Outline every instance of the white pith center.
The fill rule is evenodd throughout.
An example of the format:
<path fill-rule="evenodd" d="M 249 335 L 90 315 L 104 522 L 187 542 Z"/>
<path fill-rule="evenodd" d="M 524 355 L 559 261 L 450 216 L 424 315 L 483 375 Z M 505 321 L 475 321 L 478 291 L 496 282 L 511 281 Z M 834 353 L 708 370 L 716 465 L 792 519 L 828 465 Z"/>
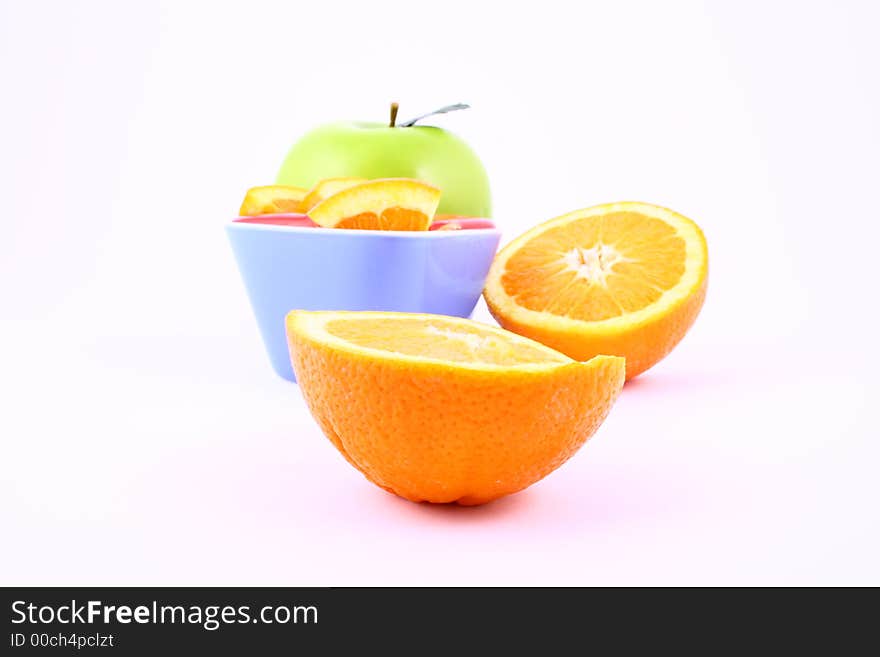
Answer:
<path fill-rule="evenodd" d="M 471 333 L 463 332 L 459 332 L 449 329 L 430 325 L 425 328 L 425 332 L 432 335 L 442 336 L 447 339 L 460 341 L 465 343 L 468 348 L 473 352 L 477 352 L 489 344 L 492 339 L 488 336 L 482 336 Z"/>
<path fill-rule="evenodd" d="M 607 277 L 613 270 L 614 265 L 621 262 L 630 261 L 612 246 L 600 242 L 599 244 L 587 249 L 576 247 L 564 254 L 563 259 L 569 269 L 575 271 L 578 277 L 584 278 L 593 283 L 605 286 Z"/>

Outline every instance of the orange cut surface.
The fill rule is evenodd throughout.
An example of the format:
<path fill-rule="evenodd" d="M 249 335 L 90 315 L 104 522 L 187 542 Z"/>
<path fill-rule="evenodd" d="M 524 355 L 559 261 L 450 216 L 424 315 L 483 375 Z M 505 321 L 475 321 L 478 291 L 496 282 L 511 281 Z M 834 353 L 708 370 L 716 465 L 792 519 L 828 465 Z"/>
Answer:
<path fill-rule="evenodd" d="M 349 187 L 325 199 L 309 211 L 310 218 L 320 226 L 331 228 L 413 231 L 428 230 L 440 199 L 440 190 L 421 181 L 400 178 L 371 180 Z"/>
<path fill-rule="evenodd" d="M 375 484 L 408 500 L 475 505 L 524 489 L 551 472 L 572 456 L 603 422 L 624 383 L 624 359 L 601 356 L 582 364 L 541 344 L 501 329 L 464 319 L 434 315 L 374 312 L 320 312 L 292 311 L 286 321 L 293 366 L 308 407 L 328 438 L 349 462 Z"/>
<path fill-rule="evenodd" d="M 239 216 L 252 216 L 285 213 L 303 213 L 303 201 L 307 194 L 306 190 L 294 186 L 276 185 L 253 187 L 247 193 L 240 208 Z"/>
<path fill-rule="evenodd" d="M 672 211 L 648 204 L 631 202 L 604 205 L 573 212 L 540 225 L 510 243 L 496 257 L 483 292 L 490 310 L 503 327 L 538 340 L 580 361 L 601 353 L 626 357 L 627 379 L 640 374 L 668 354 L 692 325 L 702 305 L 707 285 L 708 253 L 704 236 L 694 222 Z"/>

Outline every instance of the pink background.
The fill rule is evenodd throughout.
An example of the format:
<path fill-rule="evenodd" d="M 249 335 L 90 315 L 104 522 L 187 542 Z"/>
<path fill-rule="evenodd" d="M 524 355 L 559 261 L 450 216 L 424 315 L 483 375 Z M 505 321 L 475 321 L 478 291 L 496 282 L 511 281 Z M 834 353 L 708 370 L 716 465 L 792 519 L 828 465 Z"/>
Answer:
<path fill-rule="evenodd" d="M 376 11 L 363 3 L 250 3 L 240 11 L 211 5 L 210 31 L 199 3 L 83 3 L 5 3 L 0 6 L 0 80 L 9 100 L 0 106 L 0 172 L 4 217 L 0 254 L 0 527 L 0 584 L 289 584 L 880 584 L 880 549 L 876 270 L 880 87 L 876 74 L 878 9 L 870 3 L 601 3 L 542 3 L 543 13 L 511 11 L 504 19 L 475 3 L 452 1 L 431 9 L 430 35 L 415 14 Z M 474 109 L 441 120 L 475 146 L 491 172 L 497 220 L 508 239 L 538 222 L 578 207 L 626 198 L 668 205 L 699 221 L 710 242 L 711 273 L 707 305 L 690 335 L 666 361 L 629 385 L 598 434 L 562 469 L 525 492 L 484 507 L 467 509 L 408 504 L 370 485 L 338 455 L 312 422 L 296 386 L 276 378 L 269 368 L 223 230 L 248 186 L 269 183 L 295 135 L 327 119 L 384 117 L 391 99 L 399 100 L 404 118 L 452 101 L 468 101 Z M 302 26 L 333 24 L 333 45 L 320 30 Z M 476 318 L 491 321 L 481 303 Z"/>

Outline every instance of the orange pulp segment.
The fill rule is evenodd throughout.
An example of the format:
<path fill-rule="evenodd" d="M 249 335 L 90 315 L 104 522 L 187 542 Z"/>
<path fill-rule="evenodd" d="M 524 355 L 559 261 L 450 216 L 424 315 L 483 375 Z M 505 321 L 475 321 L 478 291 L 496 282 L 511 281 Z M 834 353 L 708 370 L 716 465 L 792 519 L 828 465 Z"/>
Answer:
<path fill-rule="evenodd" d="M 540 341 L 580 361 L 598 354 L 614 354 L 627 358 L 627 379 L 637 375 L 667 355 L 691 326 L 704 300 L 708 267 L 707 247 L 702 232 L 692 221 L 668 209 L 644 203 L 625 202 L 576 211 L 537 226 L 502 249 L 491 268 L 484 293 L 489 309 L 502 326 Z"/>

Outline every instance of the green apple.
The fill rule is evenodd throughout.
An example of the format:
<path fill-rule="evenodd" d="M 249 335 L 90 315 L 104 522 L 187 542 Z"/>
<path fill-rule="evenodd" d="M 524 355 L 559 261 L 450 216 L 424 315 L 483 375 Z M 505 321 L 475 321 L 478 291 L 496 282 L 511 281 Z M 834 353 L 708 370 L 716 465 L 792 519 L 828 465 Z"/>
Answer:
<path fill-rule="evenodd" d="M 304 135 L 290 150 L 277 176 L 276 183 L 309 189 L 321 179 L 339 177 L 381 178 L 402 177 L 418 179 L 437 186 L 442 192 L 438 213 L 482 217 L 491 217 L 491 200 L 488 176 L 479 158 L 465 142 L 450 132 L 437 127 L 412 125 L 413 121 L 398 126 L 395 121 L 397 109 L 394 103 L 391 123 L 343 122 L 324 125 Z M 452 106 L 438 111 L 463 108 L 467 106 Z"/>

